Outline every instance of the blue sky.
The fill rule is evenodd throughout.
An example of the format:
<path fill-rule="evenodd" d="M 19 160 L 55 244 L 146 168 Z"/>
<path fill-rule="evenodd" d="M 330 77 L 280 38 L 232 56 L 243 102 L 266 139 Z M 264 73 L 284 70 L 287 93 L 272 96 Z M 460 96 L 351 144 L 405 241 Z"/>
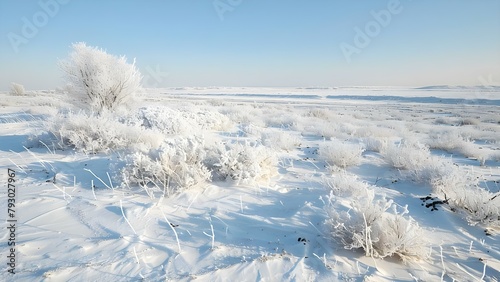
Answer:
<path fill-rule="evenodd" d="M 368 86 L 479 85 L 486 82 L 500 84 L 500 0 L 414 0 L 373 0 L 369 1 L 333 0 L 161 0 L 140 1 L 122 0 L 53 0 L 25 1 L 0 0 L 0 89 L 7 90 L 11 82 L 21 83 L 28 89 L 53 89 L 63 84 L 57 62 L 68 55 L 72 43 L 82 41 L 92 46 L 98 46 L 115 55 L 125 55 L 130 61 L 135 57 L 137 66 L 146 78 L 144 83 L 149 87 L 192 86 L 335 86 L 364 85 Z"/>

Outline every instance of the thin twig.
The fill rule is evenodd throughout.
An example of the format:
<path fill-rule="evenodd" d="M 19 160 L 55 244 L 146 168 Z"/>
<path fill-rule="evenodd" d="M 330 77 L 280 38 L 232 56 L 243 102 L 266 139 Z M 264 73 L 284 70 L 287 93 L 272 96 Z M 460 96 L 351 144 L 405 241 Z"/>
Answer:
<path fill-rule="evenodd" d="M 122 202 L 120 199 L 119 203 L 120 201 L 120 208 L 123 216 L 125 220 L 131 228 L 134 233 L 134 234 L 138 235 L 137 234 L 135 230 L 125 215 L 122 204 Z"/>

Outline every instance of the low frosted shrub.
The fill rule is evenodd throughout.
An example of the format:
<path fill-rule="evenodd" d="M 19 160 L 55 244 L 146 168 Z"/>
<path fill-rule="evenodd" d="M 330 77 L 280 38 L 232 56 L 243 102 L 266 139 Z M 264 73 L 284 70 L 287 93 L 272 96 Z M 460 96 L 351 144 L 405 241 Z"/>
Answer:
<path fill-rule="evenodd" d="M 211 177 L 211 173 L 208 168 L 204 165 L 204 160 L 206 156 L 206 151 L 204 147 L 203 139 L 194 137 L 188 138 L 181 137 L 167 141 L 158 149 L 145 153 L 137 152 L 131 155 L 127 160 L 127 164 L 122 171 L 122 175 L 126 183 L 131 184 L 135 184 L 145 188 L 150 196 L 154 194 L 152 191 L 162 191 L 165 196 L 170 196 L 173 192 L 203 184 L 208 182 Z"/>
<path fill-rule="evenodd" d="M 451 208 L 464 213 L 464 216 L 469 223 L 474 224 L 479 223 L 491 227 L 500 227 L 500 195 L 491 192 L 479 187 L 478 178 L 469 171 L 455 165 L 450 161 L 428 155 L 424 158 L 415 152 L 420 151 L 427 155 L 427 149 L 416 149 L 413 153 L 407 154 L 402 160 L 396 159 L 402 163 L 400 168 L 409 169 L 404 175 L 408 175 L 413 180 L 424 183 L 429 185 L 436 194 L 449 204 Z"/>
<path fill-rule="evenodd" d="M 267 127 L 272 127 L 276 128 L 287 129 L 298 128 L 299 126 L 300 117 L 292 114 L 288 112 L 287 114 L 281 114 L 281 115 L 274 113 L 271 115 L 267 116 L 265 120 L 266 126 Z"/>
<path fill-rule="evenodd" d="M 336 196 L 347 197 L 352 197 L 356 198 L 365 197 L 368 189 L 371 187 L 365 182 L 360 181 L 356 175 L 352 174 L 345 173 L 341 173 L 330 177 L 324 177 L 323 182 L 329 191 L 330 190 L 332 194 Z"/>
<path fill-rule="evenodd" d="M 324 120 L 329 120 L 333 115 L 331 111 L 327 109 L 323 108 L 312 108 L 312 109 L 308 111 L 305 115 L 307 117 L 313 117 Z"/>
<path fill-rule="evenodd" d="M 344 168 L 357 165 L 362 161 L 362 154 L 364 150 L 362 146 L 357 144 L 353 144 L 336 140 L 326 142 L 320 145 L 318 152 L 319 156 L 329 164 Z"/>
<path fill-rule="evenodd" d="M 428 164 L 431 157 L 429 148 L 422 144 L 417 142 L 412 142 L 407 140 L 403 140 L 400 144 L 389 144 L 386 149 L 383 153 L 385 160 L 393 167 L 399 169 L 403 169 L 408 170 L 413 172 L 420 170 Z"/>
<path fill-rule="evenodd" d="M 482 149 L 472 141 L 464 138 L 462 135 L 457 132 L 453 131 L 449 131 L 444 133 L 438 133 L 431 135 L 427 143 L 433 149 L 439 149 L 444 150 L 451 153 L 456 152 L 461 154 L 469 158 L 474 158 L 480 161 L 483 166 L 488 157 L 488 153 Z"/>
<path fill-rule="evenodd" d="M 50 119 L 47 123 L 48 132 L 54 136 L 58 147 L 64 147 L 69 146 L 87 153 L 107 152 L 111 150 L 115 150 L 129 148 L 135 148 L 143 150 L 147 150 L 151 148 L 157 148 L 163 141 L 164 137 L 157 131 L 146 129 L 136 125 L 123 124 L 116 116 L 110 113 L 103 112 L 99 115 L 88 114 L 83 112 L 76 113 L 70 112 L 68 113 L 61 113 Z"/>
<path fill-rule="evenodd" d="M 138 121 L 143 127 L 157 129 L 166 134 L 174 134 L 199 133 L 200 130 L 226 130 L 231 127 L 231 123 L 227 117 L 219 112 L 202 110 L 196 108 L 176 109 L 165 107 L 150 107 L 139 109 L 138 116 Z"/>
<path fill-rule="evenodd" d="M 423 179 L 427 179 L 434 192 L 444 198 L 451 207 L 457 210 L 465 212 L 464 216 L 470 224 L 475 224 L 479 223 L 491 227 L 500 227 L 500 193 L 492 193 L 480 187 L 478 182 L 478 178 L 471 173 L 459 167 L 455 166 L 450 161 L 436 161 L 434 164 L 427 167 L 423 170 Z"/>
<path fill-rule="evenodd" d="M 357 137 L 378 138 L 376 139 L 387 138 L 398 135 L 396 131 L 390 128 L 382 126 L 372 125 L 368 125 L 370 126 L 364 126 L 360 127 L 356 130 L 355 134 Z"/>
<path fill-rule="evenodd" d="M 382 198 L 376 199 L 374 191 L 368 188 L 366 196 L 352 201 L 348 210 L 343 209 L 337 205 L 328 206 L 327 210 L 329 217 L 327 224 L 333 237 L 340 240 L 346 249 L 363 249 L 366 256 L 382 258 L 396 256 L 406 262 L 416 260 L 426 259 L 428 255 L 427 249 L 428 243 L 425 239 L 423 232 L 416 221 L 407 215 L 408 211 L 406 208 L 401 212 L 396 211 L 396 207 L 392 202 Z M 392 207 L 393 212 L 387 212 Z"/>
<path fill-rule="evenodd" d="M 388 144 L 388 140 L 385 138 L 372 137 L 370 136 L 371 137 L 366 137 L 362 138 L 362 142 L 364 146 L 364 147 L 367 151 L 371 151 L 380 153 L 386 151 Z"/>
<path fill-rule="evenodd" d="M 251 123 L 243 123 L 238 126 L 239 128 L 239 133 L 241 136 L 250 137 L 258 137 L 263 135 L 264 128 L 257 126 Z"/>
<path fill-rule="evenodd" d="M 277 174 L 277 159 L 275 154 L 270 150 L 264 146 L 254 145 L 247 143 L 233 143 L 229 144 L 222 144 L 211 152 L 208 159 L 209 167 L 212 167 L 217 177 L 222 180 L 232 180 L 238 183 L 245 183 L 249 184 L 257 182 L 264 182 L 268 181 Z"/>
<path fill-rule="evenodd" d="M 346 139 L 350 138 L 356 133 L 357 127 L 349 123 L 340 123 L 322 122 L 318 122 L 315 126 L 313 133 L 320 135 L 323 137 L 330 139 L 338 138 L 339 139 Z"/>
<path fill-rule="evenodd" d="M 297 136 L 287 132 L 283 131 L 274 131 L 272 132 L 263 133 L 261 136 L 262 143 L 268 147 L 279 150 L 290 151 L 296 149 L 301 144 L 301 140 Z"/>

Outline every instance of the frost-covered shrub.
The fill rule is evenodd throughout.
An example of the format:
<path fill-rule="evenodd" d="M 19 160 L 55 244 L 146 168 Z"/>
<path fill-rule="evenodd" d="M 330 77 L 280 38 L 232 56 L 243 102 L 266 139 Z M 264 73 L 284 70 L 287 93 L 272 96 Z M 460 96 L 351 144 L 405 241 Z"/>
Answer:
<path fill-rule="evenodd" d="M 397 135 L 397 133 L 393 129 L 382 126 L 371 125 L 369 126 L 363 126 L 356 129 L 355 134 L 357 137 L 378 138 L 378 139 L 391 137 Z"/>
<path fill-rule="evenodd" d="M 328 120 L 333 116 L 331 112 L 327 109 L 321 108 L 313 108 L 308 111 L 305 116 L 309 117 L 313 117 L 324 120 Z"/>
<path fill-rule="evenodd" d="M 459 194 L 463 197 L 454 196 L 451 200 L 451 204 L 456 207 L 464 209 L 467 213 L 465 218 L 472 224 L 480 223 L 486 226 L 494 228 L 500 228 L 500 195 L 498 192 L 495 194 L 488 191 L 477 186 L 472 186 Z"/>
<path fill-rule="evenodd" d="M 104 110 L 114 110 L 121 105 L 129 105 L 134 99 L 136 95 L 141 89 L 141 82 L 142 76 L 135 66 L 135 61 L 131 64 L 127 63 L 126 56 L 118 57 L 108 54 L 104 50 L 94 47 L 88 46 L 84 43 L 76 43 L 72 45 L 73 50 L 66 61 L 61 61 L 60 66 L 64 73 L 65 78 L 70 85 L 69 89 L 71 94 L 85 101 L 92 111 L 99 113 Z"/>
<path fill-rule="evenodd" d="M 428 181 L 434 192 L 447 201 L 452 208 L 465 212 L 465 218 L 472 224 L 480 223 L 492 227 L 500 227 L 500 194 L 492 193 L 480 187 L 477 178 L 472 173 L 454 165 L 449 161 L 445 161 L 436 159 L 433 163 L 424 168 L 421 173 L 423 181 Z"/>
<path fill-rule="evenodd" d="M 464 118 L 459 120 L 459 124 L 460 126 L 471 125 L 478 125 L 482 122 L 479 119 L 475 118 Z"/>
<path fill-rule="evenodd" d="M 431 135 L 428 142 L 427 142 L 431 148 L 444 150 L 448 152 L 456 152 L 470 158 L 474 158 L 480 161 L 483 166 L 488 157 L 488 153 L 482 149 L 472 141 L 464 138 L 462 135 L 457 132 L 453 131 L 449 131 L 444 133 L 439 133 Z"/>
<path fill-rule="evenodd" d="M 99 116 L 82 112 L 78 113 L 68 112 L 70 113 L 61 113 L 55 116 L 47 122 L 47 131 L 55 137 L 55 141 L 59 147 L 64 147 L 69 146 L 87 153 L 105 152 L 118 149 L 133 148 L 144 150 L 148 150 L 151 148 L 157 148 L 163 141 L 164 137 L 157 131 L 146 129 L 136 125 L 135 126 L 123 123 L 114 115 L 103 111 Z"/>
<path fill-rule="evenodd" d="M 13 95 L 20 96 L 25 94 L 25 90 L 23 85 L 12 82 L 11 85 L 10 94 Z"/>
<path fill-rule="evenodd" d="M 269 132 L 261 134 L 261 139 L 263 144 L 271 148 L 281 150 L 290 151 L 297 148 L 301 143 L 300 138 L 288 132 L 282 131 L 272 131 L 274 132 Z"/>
<path fill-rule="evenodd" d="M 258 137 L 263 135 L 264 128 L 257 126 L 251 123 L 243 123 L 238 126 L 240 130 L 239 129 L 239 134 L 241 134 L 241 136 L 252 137 Z"/>
<path fill-rule="evenodd" d="M 229 105 L 221 109 L 220 108 L 220 112 L 228 117 L 232 121 L 238 123 L 251 123 L 255 125 L 260 127 L 264 127 L 265 123 L 263 120 L 263 114 L 262 109 L 254 107 L 244 104 L 238 104 L 236 105 Z"/>
<path fill-rule="evenodd" d="M 325 177 L 323 180 L 324 184 L 331 193 L 336 196 L 347 197 L 353 197 L 355 198 L 366 197 L 367 191 L 370 187 L 366 182 L 360 181 L 356 175 L 343 172 L 343 173 L 338 174 L 331 177 Z"/>
<path fill-rule="evenodd" d="M 201 110 L 196 108 L 179 109 L 175 109 L 167 107 L 148 107 L 139 109 L 138 116 L 138 121 L 143 127 L 157 129 L 166 134 L 174 134 L 197 133 L 201 130 L 227 130 L 232 125 L 229 119 L 224 115 L 214 111 Z"/>
<path fill-rule="evenodd" d="M 478 182 L 478 178 L 469 171 L 455 165 L 451 161 L 432 156 L 428 156 L 423 160 L 417 153 L 407 154 L 407 158 L 402 163 L 401 168 L 408 169 L 408 173 L 403 173 L 403 176 L 408 175 L 412 180 L 424 183 L 430 186 L 435 194 L 436 194 L 452 208 L 456 210 L 464 213 L 464 217 L 472 224 L 480 223 L 490 227 L 500 227 L 500 195 L 497 193 L 492 193 L 480 187 Z M 426 150 L 424 149 L 420 151 L 425 154 Z"/>
<path fill-rule="evenodd" d="M 342 139 L 347 139 L 352 137 L 356 131 L 357 127 L 349 123 L 342 122 L 342 123 L 320 122 L 315 125 L 313 133 L 317 134 L 323 137 L 331 139 L 335 138 Z"/>
<path fill-rule="evenodd" d="M 270 150 L 264 146 L 254 145 L 247 143 L 233 143 L 229 144 L 222 144 L 213 150 L 207 161 L 208 165 L 212 168 L 219 179 L 226 180 L 232 180 L 238 183 L 247 183 L 264 182 L 268 181 L 277 174 L 277 159 L 275 154 Z"/>
<path fill-rule="evenodd" d="M 358 165 L 362 160 L 362 154 L 364 150 L 362 146 L 357 144 L 353 144 L 336 140 L 328 141 L 320 145 L 318 152 L 319 156 L 329 164 L 344 168 L 351 166 Z"/>
<path fill-rule="evenodd" d="M 282 114 L 278 114 L 274 113 L 271 115 L 266 117 L 266 127 L 272 127 L 286 129 L 297 128 L 297 127 L 299 123 L 299 116 L 294 115 L 289 112 L 287 114 L 286 112 Z"/>
<path fill-rule="evenodd" d="M 383 154 L 385 159 L 391 166 L 395 168 L 408 170 L 412 172 L 413 171 L 421 170 L 424 166 L 428 164 L 431 156 L 429 148 L 422 144 L 417 142 L 407 141 L 409 140 L 404 140 L 399 144 L 389 144 L 387 148 Z"/>
<path fill-rule="evenodd" d="M 367 189 L 366 196 L 352 201 L 348 210 L 343 209 L 337 205 L 332 205 L 326 208 L 330 218 L 326 222 L 333 237 L 339 239 L 346 249 L 363 249 L 366 256 L 382 258 L 393 256 L 397 256 L 405 262 L 415 260 L 426 259 L 428 255 L 427 248 L 428 243 L 425 239 L 423 232 L 416 221 L 405 215 L 409 212 L 406 208 L 401 212 L 397 212 L 396 207 L 392 202 L 382 198 L 376 199 L 373 189 Z M 393 212 L 387 211 L 393 206 Z"/>
<path fill-rule="evenodd" d="M 128 157 L 126 165 L 122 171 L 122 176 L 126 183 L 144 187 L 150 196 L 155 194 L 151 191 L 161 191 L 166 197 L 176 191 L 207 183 L 211 177 L 211 173 L 208 168 L 204 165 L 204 160 L 206 156 L 203 139 L 196 137 L 184 138 L 186 137 L 179 137 L 172 140 L 167 141 L 158 149 L 154 149 L 147 153 L 137 152 Z"/>
<path fill-rule="evenodd" d="M 371 151 L 380 153 L 386 151 L 388 144 L 388 139 L 384 138 L 374 137 L 364 137 L 366 138 L 362 138 L 362 142 L 364 146 L 364 147 L 367 151 Z"/>

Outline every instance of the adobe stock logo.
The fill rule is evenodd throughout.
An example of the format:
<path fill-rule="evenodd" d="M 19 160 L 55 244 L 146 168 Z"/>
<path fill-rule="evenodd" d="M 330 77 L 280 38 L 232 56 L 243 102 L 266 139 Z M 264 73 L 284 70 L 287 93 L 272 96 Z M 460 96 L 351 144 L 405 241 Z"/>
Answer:
<path fill-rule="evenodd" d="M 242 4 L 243 0 L 214 0 L 213 2 L 213 6 L 221 22 L 222 21 L 224 20 L 224 15 L 226 12 L 230 12 L 234 11 L 236 7 L 240 6 Z"/>
<path fill-rule="evenodd" d="M 143 77 L 142 81 L 145 86 L 148 87 L 155 88 L 159 86 L 162 82 L 164 82 L 169 75 L 169 74 L 170 73 L 161 71 L 160 66 L 156 64 L 156 68 L 154 69 L 150 66 L 145 67 L 146 73 Z"/>
<path fill-rule="evenodd" d="M 355 35 L 353 39 L 353 45 L 345 42 L 340 43 L 340 48 L 342 52 L 348 63 L 350 63 L 352 59 L 351 58 L 353 54 L 360 54 L 364 48 L 368 47 L 372 41 L 372 39 L 378 36 L 382 30 L 382 29 L 386 27 L 391 23 L 393 16 L 399 14 L 403 9 L 399 0 L 390 0 L 387 5 L 386 9 L 381 10 L 377 12 L 373 10 L 370 13 L 373 19 L 366 23 L 363 29 L 359 28 L 358 26 L 354 27 Z"/>
<path fill-rule="evenodd" d="M 41 9 L 33 14 L 31 18 L 23 17 L 21 18 L 22 24 L 20 34 L 12 32 L 8 32 L 7 36 L 12 47 L 15 53 L 19 53 L 19 47 L 23 44 L 27 44 L 29 40 L 35 37 L 38 33 L 40 29 L 47 25 L 50 19 L 55 17 L 58 13 L 61 5 L 67 4 L 71 0 L 40 0 L 38 3 Z"/>

